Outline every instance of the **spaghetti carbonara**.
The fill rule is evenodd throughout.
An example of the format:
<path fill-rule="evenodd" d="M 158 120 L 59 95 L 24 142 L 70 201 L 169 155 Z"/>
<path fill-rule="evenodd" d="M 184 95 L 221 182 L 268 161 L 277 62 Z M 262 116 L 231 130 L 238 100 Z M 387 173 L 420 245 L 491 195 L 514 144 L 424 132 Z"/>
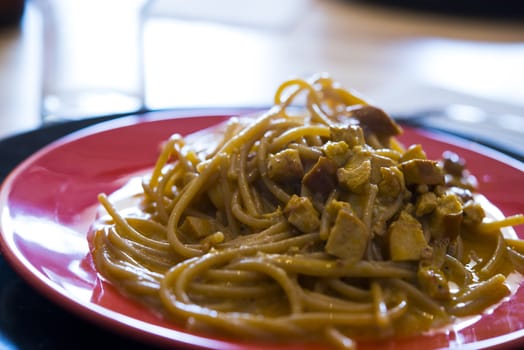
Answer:
<path fill-rule="evenodd" d="M 440 160 L 428 159 L 422 145 L 402 146 L 395 137 L 403 131 L 384 111 L 370 105 L 326 76 L 320 75 L 307 80 L 297 79 L 284 82 L 276 92 L 274 107 L 256 118 L 233 118 L 225 125 L 186 138 L 176 134 L 164 143 L 154 169 L 142 179 L 142 188 L 132 208 L 120 208 L 103 193 L 98 197 L 107 215 L 100 218 L 92 243 L 92 252 L 98 272 L 126 294 L 141 301 L 194 332 L 281 342 L 328 342 L 340 348 L 354 348 L 355 340 L 409 336 L 445 326 L 460 317 L 479 314 L 511 294 L 506 277 L 524 270 L 524 243 L 515 236 L 502 235 L 507 227 L 524 223 L 523 215 L 491 218 L 488 202 L 476 192 L 476 181 L 457 154 L 446 152 Z"/>

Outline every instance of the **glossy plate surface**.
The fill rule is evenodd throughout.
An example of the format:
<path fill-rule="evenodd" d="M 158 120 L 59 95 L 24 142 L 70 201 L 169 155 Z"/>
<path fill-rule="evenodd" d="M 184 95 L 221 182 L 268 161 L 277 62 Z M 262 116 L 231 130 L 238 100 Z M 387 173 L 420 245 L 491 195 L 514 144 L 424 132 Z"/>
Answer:
<path fill-rule="evenodd" d="M 141 306 L 122 296 L 110 285 L 98 279 L 89 254 L 87 234 L 96 214 L 98 192 L 111 193 L 125 184 L 130 177 L 150 169 L 156 160 L 160 143 L 174 133 L 188 134 L 224 121 L 228 115 L 153 120 L 131 117 L 105 123 L 76 132 L 46 147 L 32 156 L 15 169 L 5 181 L 0 192 L 1 244 L 2 253 L 20 275 L 45 296 L 79 315 L 123 334 L 162 346 L 224 349 L 328 349 L 320 344 L 276 344 L 272 345 L 208 337 L 188 332 L 182 328 L 159 317 Z M 437 158 L 446 150 L 454 151 L 466 159 L 469 169 L 478 177 L 481 192 L 507 215 L 524 212 L 524 165 L 509 158 L 472 143 L 415 129 L 406 128 L 400 140 L 406 145 L 421 143 L 430 158 Z M 520 288 L 516 294 L 493 311 L 453 330 L 407 339 L 376 343 L 360 343 L 358 349 L 408 349 L 456 347 L 481 348 L 524 344 L 524 288 Z M 517 235 L 524 237 L 524 227 L 516 227 Z"/>

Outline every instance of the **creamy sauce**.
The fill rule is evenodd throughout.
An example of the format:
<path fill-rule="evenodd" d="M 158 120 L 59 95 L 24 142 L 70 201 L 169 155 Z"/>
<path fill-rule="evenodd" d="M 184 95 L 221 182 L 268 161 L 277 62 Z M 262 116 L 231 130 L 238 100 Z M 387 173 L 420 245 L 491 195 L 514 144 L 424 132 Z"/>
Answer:
<path fill-rule="evenodd" d="M 120 213 L 131 216 L 138 217 L 144 217 L 145 215 L 140 209 L 139 205 L 143 194 L 142 184 L 143 176 L 138 175 L 130 178 L 128 182 L 118 190 L 112 193 L 109 197 L 110 200 Z M 449 324 L 423 332 L 422 334 L 429 335 L 445 333 L 456 333 L 472 325 L 481 320 L 482 315 L 473 315 L 475 316 L 462 317 L 456 318 Z M 524 276 L 517 272 L 510 272 L 507 276 L 505 283 L 512 294 L 497 303 L 484 310 L 483 315 L 492 313 L 498 306 L 511 298 L 516 292 L 524 280 Z M 485 211 L 487 220 L 497 220 L 505 218 L 503 213 L 492 203 L 484 196 L 480 194 L 475 194 L 475 201 L 481 204 Z M 474 247 L 466 247 L 466 249 L 476 249 L 479 253 L 478 258 L 485 259 L 491 252 L 493 247 L 484 247 L 477 245 Z M 98 223 L 101 225 L 107 224 L 110 218 L 104 208 L 100 206 Z M 507 227 L 502 230 L 504 237 L 509 238 L 519 238 L 513 227 Z M 399 330 L 401 334 L 405 332 L 410 334 L 417 333 L 413 328 L 413 322 L 406 322 L 405 331 Z M 424 328 L 424 323 L 430 321 L 421 315 L 418 323 Z M 513 270 L 506 261 L 505 266 L 500 269 L 503 270 Z M 450 282 L 451 291 L 458 289 L 458 286 L 453 287 L 454 282 Z M 465 242 L 467 246 L 473 242 Z M 405 326 L 399 326 L 401 330 Z M 373 336 L 378 335 L 374 332 Z"/>

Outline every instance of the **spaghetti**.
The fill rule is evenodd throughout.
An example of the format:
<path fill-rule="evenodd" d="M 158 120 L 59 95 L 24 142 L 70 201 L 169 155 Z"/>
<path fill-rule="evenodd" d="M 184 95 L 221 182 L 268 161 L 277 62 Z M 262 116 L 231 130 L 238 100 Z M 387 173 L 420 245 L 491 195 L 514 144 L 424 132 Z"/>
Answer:
<path fill-rule="evenodd" d="M 506 281 L 508 275 L 524 270 L 524 243 L 515 237 L 502 234 L 508 227 L 524 223 L 524 215 L 492 219 L 488 202 L 476 192 L 475 182 L 460 156 L 447 152 L 439 161 L 429 160 L 420 144 L 404 148 L 396 139 L 402 129 L 381 110 L 370 105 L 326 76 L 320 75 L 307 80 L 297 79 L 286 81 L 276 92 L 274 108 L 256 118 L 232 118 L 217 135 L 217 130 L 204 131 L 215 144 L 195 147 L 202 135 L 183 137 L 176 134 L 164 143 L 154 169 L 143 180 L 135 210 L 127 212 L 101 194 L 99 200 L 108 215 L 95 230 L 92 252 L 98 272 L 127 294 L 138 299 L 192 330 L 203 332 L 218 332 L 248 339 L 288 341 L 327 341 L 340 348 L 354 348 L 356 339 L 400 337 L 413 335 L 451 323 L 455 318 L 482 313 L 485 309 L 500 302 L 511 293 Z M 295 108 L 298 101 L 303 101 L 304 108 Z"/>

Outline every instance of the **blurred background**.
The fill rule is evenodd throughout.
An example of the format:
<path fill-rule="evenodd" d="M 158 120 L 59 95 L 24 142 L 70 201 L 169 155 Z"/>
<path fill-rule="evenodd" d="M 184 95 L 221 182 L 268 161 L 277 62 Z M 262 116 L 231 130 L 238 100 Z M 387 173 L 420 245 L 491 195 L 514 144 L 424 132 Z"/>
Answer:
<path fill-rule="evenodd" d="M 513 0 L 489 1 L 385 0 L 381 1 L 321 0 L 192 0 L 87 1 L 83 0 L 1 0 L 2 26 L 0 30 L 0 138 L 39 127 L 42 122 L 43 102 L 51 81 L 75 80 L 73 84 L 89 86 L 86 75 L 77 75 L 71 62 L 85 60 L 92 65 L 89 76 L 129 65 L 139 66 L 134 91 L 143 101 L 123 107 L 110 103 L 102 109 L 70 112 L 68 117 L 74 118 L 147 109 L 210 107 L 253 107 L 270 105 L 275 88 L 284 80 L 298 76 L 306 77 L 315 72 L 327 72 L 346 87 L 359 91 L 369 100 L 391 113 L 408 115 L 451 107 L 462 107 L 460 118 L 492 123 L 503 120 L 504 127 L 513 132 L 524 130 L 524 20 L 522 6 Z M 127 30 L 130 5 L 139 15 L 139 33 L 136 53 L 125 54 L 123 43 L 133 34 Z M 83 3 L 102 3 L 101 7 L 92 12 L 81 10 L 82 15 L 72 20 L 73 9 Z M 67 46 L 66 63 L 52 63 L 53 57 L 61 55 Z M 97 30 L 108 34 L 106 38 L 93 36 Z M 61 31 L 67 33 L 66 39 L 56 34 Z M 112 42 L 97 46 L 103 40 Z M 57 8 L 69 6 L 61 12 Z"/>

